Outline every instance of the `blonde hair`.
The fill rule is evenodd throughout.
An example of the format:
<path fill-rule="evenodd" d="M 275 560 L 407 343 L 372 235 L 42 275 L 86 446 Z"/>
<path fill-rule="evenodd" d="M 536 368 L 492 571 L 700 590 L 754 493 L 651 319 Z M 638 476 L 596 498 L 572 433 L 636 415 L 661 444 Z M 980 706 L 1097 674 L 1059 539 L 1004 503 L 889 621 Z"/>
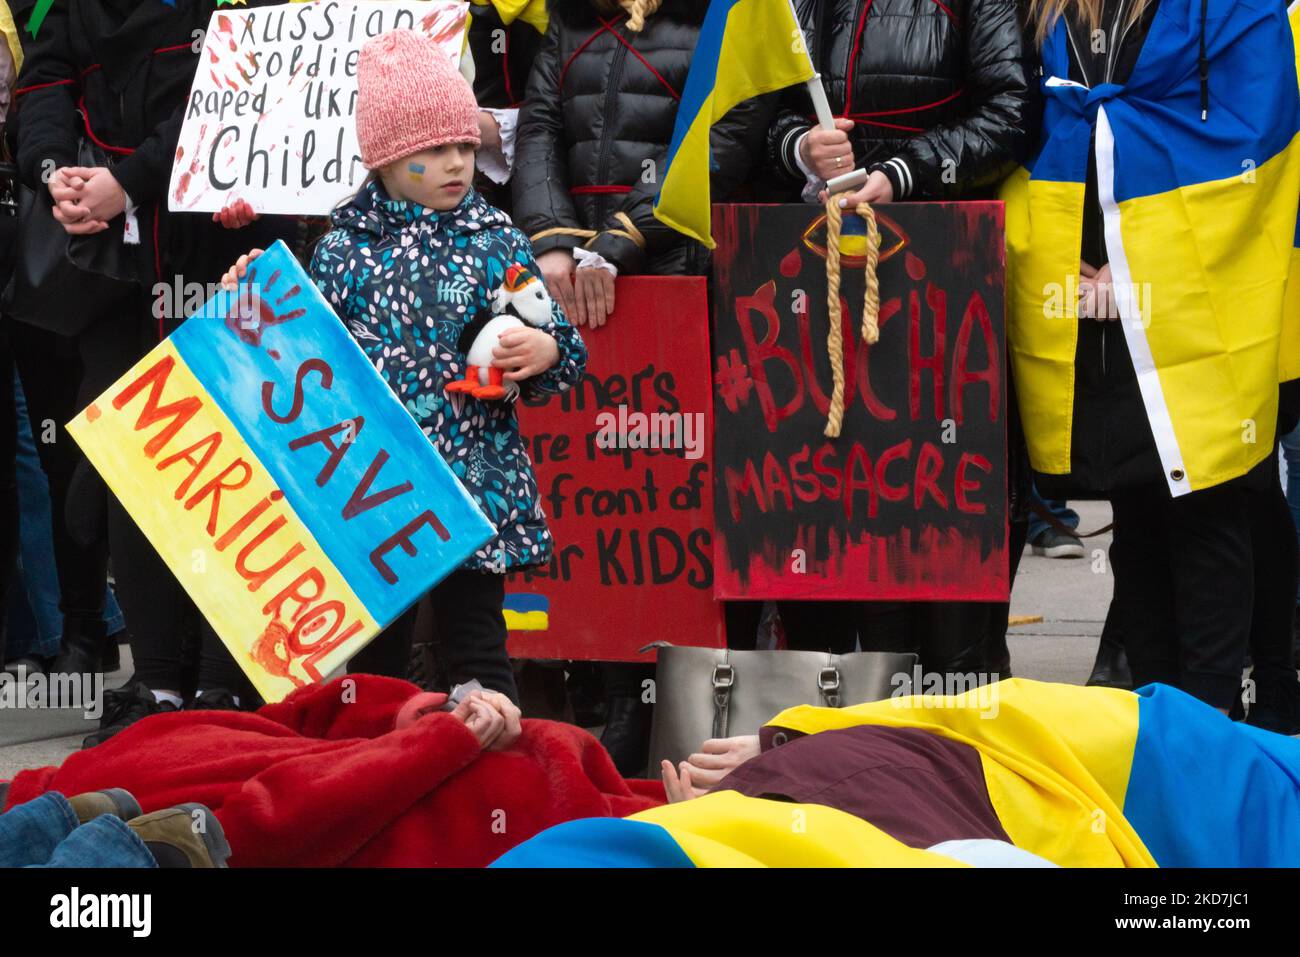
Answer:
<path fill-rule="evenodd" d="M 621 11 L 625 12 L 628 17 L 627 28 L 629 32 L 639 32 L 643 29 L 645 20 L 656 13 L 663 0 L 593 0 L 593 5 L 601 12 L 608 15 Z"/>
<path fill-rule="evenodd" d="M 1059 18 L 1069 12 L 1077 12 L 1090 33 L 1103 28 L 1102 22 L 1103 0 L 1029 0 L 1028 11 L 1028 22 L 1032 28 L 1036 45 L 1041 47 Z M 1136 0 L 1130 8 L 1123 28 L 1127 29 L 1140 18 L 1151 0 Z"/>

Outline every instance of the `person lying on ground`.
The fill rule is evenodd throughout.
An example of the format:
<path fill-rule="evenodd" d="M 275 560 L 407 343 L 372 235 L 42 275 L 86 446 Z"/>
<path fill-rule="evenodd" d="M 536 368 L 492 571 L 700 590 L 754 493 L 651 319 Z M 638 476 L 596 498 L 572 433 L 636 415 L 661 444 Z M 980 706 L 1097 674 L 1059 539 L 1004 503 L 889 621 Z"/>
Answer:
<path fill-rule="evenodd" d="M 220 823 L 210 809 L 198 803 L 188 803 L 145 814 L 130 792 L 116 788 L 68 796 L 51 790 L 0 815 L 0 868 L 34 867 L 39 868 L 223 868 L 230 852 Z"/>
<path fill-rule="evenodd" d="M 218 817 L 231 849 L 230 866 L 484 866 L 523 840 L 555 824 L 576 818 L 627 815 L 664 802 L 660 782 L 624 782 L 595 738 L 583 730 L 557 722 L 524 719 L 505 694 L 475 691 L 446 712 L 447 695 L 424 693 L 409 682 L 361 673 L 306 687 L 254 713 L 227 711 L 172 712 L 145 718 L 97 748 L 69 756 L 61 766 L 21 771 L 10 784 L 6 806 L 13 807 L 52 790 L 71 795 L 112 787 L 127 788 L 147 813 L 187 801 L 200 801 Z"/>
<path fill-rule="evenodd" d="M 961 695 L 900 697 L 841 709 L 800 706 L 778 714 L 757 736 L 712 741 L 677 766 L 665 761 L 662 769 L 668 806 L 633 814 L 627 821 L 570 822 L 525 842 L 495 863 L 500 866 L 630 865 L 947 866 L 954 860 L 983 863 L 1013 847 L 1060 866 L 1295 866 L 1300 863 L 1300 741 L 1228 719 L 1213 708 L 1179 690 L 1156 684 L 1134 691 L 1008 679 Z"/>

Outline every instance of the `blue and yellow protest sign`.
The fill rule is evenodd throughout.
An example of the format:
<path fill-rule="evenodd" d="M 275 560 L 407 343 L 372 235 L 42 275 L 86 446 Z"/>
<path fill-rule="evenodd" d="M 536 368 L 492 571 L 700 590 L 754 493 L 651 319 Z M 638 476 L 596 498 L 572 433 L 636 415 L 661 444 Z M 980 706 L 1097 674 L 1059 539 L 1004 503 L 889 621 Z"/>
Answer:
<path fill-rule="evenodd" d="M 333 671 L 496 532 L 341 323 L 282 241 L 256 260 L 237 292 L 220 292 L 72 421 L 68 429 L 266 699 L 272 701 Z"/>

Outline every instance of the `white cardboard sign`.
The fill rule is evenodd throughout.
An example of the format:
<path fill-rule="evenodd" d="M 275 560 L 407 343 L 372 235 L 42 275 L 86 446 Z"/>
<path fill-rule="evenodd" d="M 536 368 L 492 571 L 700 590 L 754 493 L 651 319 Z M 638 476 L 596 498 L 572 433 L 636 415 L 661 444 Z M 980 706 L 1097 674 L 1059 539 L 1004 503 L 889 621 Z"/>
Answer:
<path fill-rule="evenodd" d="M 220 9 L 210 20 L 185 113 L 169 188 L 170 211 L 216 212 L 238 198 L 247 201 L 258 214 L 323 215 L 356 191 L 366 176 L 355 135 L 356 73 L 360 49 L 370 38 L 394 29 L 412 29 L 432 37 L 455 65 L 461 59 L 469 5 L 463 0 L 316 0 L 245 10 Z"/>

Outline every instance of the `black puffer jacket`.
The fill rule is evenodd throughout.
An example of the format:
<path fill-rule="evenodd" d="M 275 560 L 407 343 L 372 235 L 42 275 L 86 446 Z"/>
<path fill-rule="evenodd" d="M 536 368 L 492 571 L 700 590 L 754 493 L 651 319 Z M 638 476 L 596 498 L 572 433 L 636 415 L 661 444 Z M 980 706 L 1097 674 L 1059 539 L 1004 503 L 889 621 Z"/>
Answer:
<path fill-rule="evenodd" d="M 241 230 L 227 230 L 211 222 L 211 214 L 168 212 L 166 194 L 189 91 L 198 61 L 197 42 L 216 7 L 216 0 L 175 0 L 175 5 L 137 0 L 77 0 L 52 5 L 34 40 L 27 43 L 17 91 L 17 159 L 22 179 L 36 189 L 46 169 L 77 164 L 77 144 L 88 130 L 111 158 L 113 175 L 138 208 L 142 244 L 126 248 L 139 251 L 141 275 L 152 278 L 158 265 L 168 283 L 175 272 L 183 275 L 185 281 L 214 282 L 241 251 L 292 236 L 292 219 L 270 216 Z M 274 0 L 251 0 L 249 6 L 262 6 Z M 109 228 L 122 228 L 120 215 Z"/>
<path fill-rule="evenodd" d="M 600 17 L 588 0 L 553 0 L 550 26 L 533 69 L 520 119 L 512 184 L 515 222 L 530 236 L 558 226 L 599 231 L 589 247 L 617 266 L 622 274 L 699 274 L 707 268 L 707 250 L 657 221 L 651 213 L 672 135 L 678 102 L 707 5 L 703 0 L 666 0 L 638 34 L 626 31 L 626 16 Z M 744 181 L 761 146 L 773 110 L 770 98 L 740 103 L 712 131 L 713 199 L 720 202 Z M 538 256 L 555 248 L 570 249 L 586 241 L 573 236 L 553 235 L 533 241 Z M 623 228 L 614 214 L 624 212 L 645 238 L 646 248 L 604 230 Z"/>
<path fill-rule="evenodd" d="M 850 135 L 858 167 L 880 169 L 890 177 L 896 199 L 953 197 L 997 182 L 1029 149 L 1034 137 L 1032 110 L 1033 57 L 1025 36 L 1016 0 L 796 0 L 796 9 L 815 63 L 821 74 L 833 112 L 856 122 Z M 786 93 L 784 109 L 768 134 L 769 162 L 791 185 L 805 181 L 793 154 L 798 137 L 815 122 L 811 100 L 802 88 Z"/>

